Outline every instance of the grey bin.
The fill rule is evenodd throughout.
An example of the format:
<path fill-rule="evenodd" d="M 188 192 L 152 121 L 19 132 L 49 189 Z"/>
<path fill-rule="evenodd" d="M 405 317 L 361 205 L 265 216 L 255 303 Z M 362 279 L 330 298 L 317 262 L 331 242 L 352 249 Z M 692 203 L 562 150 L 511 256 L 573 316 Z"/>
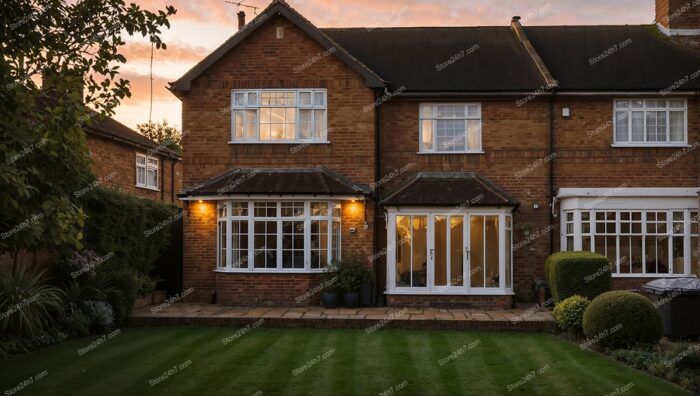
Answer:
<path fill-rule="evenodd" d="M 663 321 L 665 335 L 671 337 L 700 337 L 700 280 L 695 278 L 666 278 L 652 281 L 642 286 L 642 290 L 660 311 Z"/>

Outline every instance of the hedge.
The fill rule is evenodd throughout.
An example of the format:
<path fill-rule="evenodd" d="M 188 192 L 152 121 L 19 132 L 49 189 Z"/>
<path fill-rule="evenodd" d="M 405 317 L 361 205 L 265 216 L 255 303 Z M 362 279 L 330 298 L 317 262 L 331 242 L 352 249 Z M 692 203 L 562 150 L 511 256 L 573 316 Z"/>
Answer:
<path fill-rule="evenodd" d="M 104 266 L 117 270 L 134 269 L 136 273 L 148 275 L 161 252 L 169 243 L 169 228 L 175 221 L 182 221 L 182 216 L 179 208 L 148 199 L 138 198 L 106 188 L 98 187 L 81 197 L 82 206 L 87 215 L 84 233 L 84 248 L 94 251 L 104 259 Z"/>
<path fill-rule="evenodd" d="M 555 304 L 571 296 L 578 295 L 585 297 L 591 300 L 600 294 L 610 290 L 612 285 L 611 265 L 607 257 L 595 253 L 579 251 L 580 252 L 561 252 L 553 254 L 546 259 L 545 266 L 546 276 Z"/>

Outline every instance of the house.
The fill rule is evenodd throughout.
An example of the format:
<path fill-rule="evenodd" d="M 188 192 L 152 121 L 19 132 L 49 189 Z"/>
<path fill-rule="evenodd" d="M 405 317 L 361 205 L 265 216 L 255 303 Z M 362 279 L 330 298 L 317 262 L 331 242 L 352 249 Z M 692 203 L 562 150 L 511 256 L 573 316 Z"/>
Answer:
<path fill-rule="evenodd" d="M 657 0 L 657 25 L 626 26 L 523 26 L 516 16 L 509 26 L 319 29 L 283 1 L 277 0 L 213 52 L 169 87 L 182 102 L 183 128 L 192 132 L 183 139 L 183 191 L 179 196 L 191 212 L 184 226 L 184 285 L 191 300 L 244 306 L 318 304 L 320 273 L 329 262 L 359 251 L 376 272 L 378 301 L 396 306 L 510 307 L 515 301 L 532 300 L 534 282 L 544 278 L 544 261 L 553 251 L 592 250 L 610 257 L 615 288 L 635 288 L 654 278 L 698 275 L 698 143 L 700 139 L 700 53 L 690 45 L 700 34 L 700 9 L 675 0 Z"/>
<path fill-rule="evenodd" d="M 86 142 L 93 163 L 92 170 L 100 184 L 132 195 L 181 206 L 181 201 L 177 200 L 176 193 L 182 189 L 182 184 L 179 154 L 161 146 L 139 133 L 111 118 L 99 115 L 93 115 L 92 121 L 86 129 Z"/>

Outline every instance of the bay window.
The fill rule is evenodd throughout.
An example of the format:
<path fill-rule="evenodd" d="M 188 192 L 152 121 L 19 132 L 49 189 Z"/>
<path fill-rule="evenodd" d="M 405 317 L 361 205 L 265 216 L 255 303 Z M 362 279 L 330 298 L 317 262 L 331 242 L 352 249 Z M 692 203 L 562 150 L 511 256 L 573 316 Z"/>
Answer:
<path fill-rule="evenodd" d="M 459 211 L 455 210 L 401 209 L 390 209 L 388 214 L 387 279 L 387 293 L 392 294 L 429 294 L 433 293 L 498 295 L 512 292 L 512 217 L 509 209 Z"/>
<path fill-rule="evenodd" d="M 584 208 L 564 211 L 562 223 L 564 231 L 562 237 L 562 250 L 583 250 L 596 252 L 605 256 L 610 260 L 614 276 L 690 276 L 692 268 L 697 268 L 698 254 L 697 237 L 698 211 L 691 209 L 638 209 L 630 210 L 606 209 L 596 210 Z"/>
<path fill-rule="evenodd" d="M 232 90 L 232 130 L 231 143 L 274 143 L 297 142 L 327 142 L 327 94 L 325 89 L 307 89 L 289 90 L 263 89 L 259 90 Z"/>
<path fill-rule="evenodd" d="M 626 146 L 650 146 L 687 145 L 687 101 L 682 99 L 660 100 L 625 99 L 614 101 L 614 139 L 615 145 Z"/>
<path fill-rule="evenodd" d="M 419 111 L 419 140 L 421 153 L 460 153 L 481 152 L 481 106 L 477 103 L 421 103 Z"/>
<path fill-rule="evenodd" d="M 272 271 L 309 272 L 320 271 L 333 261 L 340 259 L 340 204 L 332 201 L 293 201 L 259 201 L 249 202 L 237 201 L 219 202 L 217 213 L 218 271 Z"/>

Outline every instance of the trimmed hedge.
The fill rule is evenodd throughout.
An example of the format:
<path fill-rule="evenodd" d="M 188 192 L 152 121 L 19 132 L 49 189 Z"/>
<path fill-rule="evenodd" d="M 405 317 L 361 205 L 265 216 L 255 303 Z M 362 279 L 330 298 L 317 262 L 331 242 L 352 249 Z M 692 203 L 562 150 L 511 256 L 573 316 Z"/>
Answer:
<path fill-rule="evenodd" d="M 571 296 L 578 295 L 585 297 L 591 300 L 602 293 L 611 290 L 612 284 L 612 277 L 608 258 L 597 253 L 578 251 L 580 252 L 561 252 L 553 254 L 546 259 L 545 266 L 546 276 L 555 304 Z"/>
<path fill-rule="evenodd" d="M 161 252 L 168 244 L 170 235 L 169 228 L 174 222 L 183 220 L 178 208 L 148 199 L 138 198 L 106 188 L 98 187 L 82 196 L 82 206 L 88 217 L 86 223 L 84 233 L 85 248 L 94 251 L 103 258 L 109 256 L 102 265 L 120 270 L 133 269 L 140 274 L 149 274 Z"/>
<path fill-rule="evenodd" d="M 593 300 L 586 311 L 583 318 L 583 327 L 584 333 L 588 339 L 599 343 L 606 348 L 629 348 L 637 345 L 654 344 L 658 343 L 663 334 L 663 325 L 661 315 L 651 302 L 645 297 L 636 293 L 625 291 L 610 291 L 602 294 Z"/>

